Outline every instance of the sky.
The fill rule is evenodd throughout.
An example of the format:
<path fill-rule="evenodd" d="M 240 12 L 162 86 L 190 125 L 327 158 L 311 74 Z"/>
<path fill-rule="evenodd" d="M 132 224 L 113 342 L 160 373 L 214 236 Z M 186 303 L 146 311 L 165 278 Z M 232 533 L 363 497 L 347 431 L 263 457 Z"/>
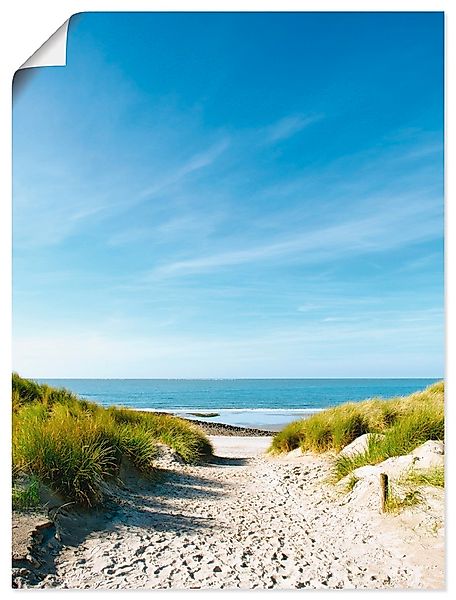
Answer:
<path fill-rule="evenodd" d="M 188 378 L 249 377 L 442 377 L 444 368 L 443 212 L 443 13 L 86 13 L 70 19 L 66 67 L 37 67 L 14 92 L 13 125 L 13 369 L 28 377 Z"/>

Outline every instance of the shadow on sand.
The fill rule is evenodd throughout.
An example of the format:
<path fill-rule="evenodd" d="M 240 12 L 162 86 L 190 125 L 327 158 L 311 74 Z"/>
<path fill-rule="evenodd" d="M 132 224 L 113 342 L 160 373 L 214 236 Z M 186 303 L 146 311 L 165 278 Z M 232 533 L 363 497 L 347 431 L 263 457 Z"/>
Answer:
<path fill-rule="evenodd" d="M 166 532 L 173 531 L 177 536 L 199 529 L 221 528 L 219 520 L 209 517 L 203 517 L 185 512 L 185 501 L 182 505 L 182 512 L 172 504 L 173 500 L 193 500 L 204 497 L 216 499 L 225 495 L 226 483 L 204 476 L 204 471 L 197 475 L 183 471 L 173 471 L 159 470 L 149 479 L 131 471 L 123 483 L 113 482 L 107 485 L 105 490 L 106 500 L 102 507 L 87 509 L 71 507 L 48 511 L 54 525 L 40 537 L 32 553 L 37 562 L 29 582 L 33 587 L 48 574 L 56 574 L 55 561 L 63 546 L 76 547 L 84 543 L 88 536 L 98 533 L 104 535 L 118 531 L 125 527 L 131 527 Z M 212 466 L 229 467 L 241 466 L 249 462 L 248 458 L 221 457 L 213 456 L 207 464 Z"/>
<path fill-rule="evenodd" d="M 210 465 L 227 466 L 244 466 L 249 462 L 250 458 L 236 457 L 226 457 L 214 456 L 208 461 Z"/>

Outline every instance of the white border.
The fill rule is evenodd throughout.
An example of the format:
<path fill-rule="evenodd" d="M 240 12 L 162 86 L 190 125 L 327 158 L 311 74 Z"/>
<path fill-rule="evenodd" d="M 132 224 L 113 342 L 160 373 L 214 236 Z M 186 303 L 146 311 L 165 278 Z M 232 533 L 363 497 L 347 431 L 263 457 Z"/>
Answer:
<path fill-rule="evenodd" d="M 40 48 L 19 68 L 23 69 L 26 68 L 50 66 L 66 66 L 67 42 L 69 19 L 54 32 L 50 38 L 44 42 Z"/>
<path fill-rule="evenodd" d="M 81 12 L 110 11 L 372 11 L 445 11 L 446 20 L 446 146 L 445 153 L 446 171 L 446 306 L 447 346 L 446 369 L 447 426 L 454 415 L 454 378 L 450 365 L 455 365 L 454 338 L 450 333 L 456 329 L 450 306 L 456 306 L 455 277 L 449 270 L 455 265 L 455 211 L 449 200 L 455 187 L 454 182 L 455 176 L 450 167 L 454 143 L 454 128 L 448 107 L 455 106 L 456 96 L 454 89 L 455 69 L 454 51 L 455 43 L 452 37 L 456 30 L 454 23 L 456 3 L 452 0 L 352 0 L 344 2 L 335 0 L 281 0 L 244 0 L 218 1 L 184 0 L 169 2 L 162 0 L 69 0 L 57 3 L 52 0 L 16 0 L 3 7 L 0 22 L 0 127 L 1 135 L 0 214 L 0 396 L 5 417 L 2 423 L 3 456 L 1 475 L 3 484 L 2 505 L 2 531 L 1 590 L 8 595 L 14 593 L 10 588 L 10 506 L 8 489 L 10 480 L 10 438 L 9 407 L 11 362 L 11 166 L 11 82 L 15 71 L 72 15 Z M 451 558 L 447 560 L 447 592 L 426 592 L 425 598 L 441 597 L 456 590 L 454 571 L 450 566 L 454 556 L 454 532 L 452 514 L 447 510 L 447 549 Z M 446 443 L 448 460 L 453 471 L 453 444 L 451 435 L 447 435 Z M 451 505 L 453 481 L 450 476 L 447 488 L 447 506 Z M 205 593 L 241 596 L 252 592 L 238 592 L 209 591 Z M 372 596 L 376 592 L 341 592 L 345 598 L 353 593 L 357 598 L 360 593 Z M 166 594 L 177 597 L 190 592 L 171 591 Z M 402 592 L 385 592 L 390 597 L 401 597 Z M 408 592 L 407 597 L 418 595 L 422 596 L 423 592 Z M 121 593 L 134 598 L 134 591 Z M 88 592 L 87 597 L 96 597 L 97 592 Z M 320 592 L 306 592 L 306 596 L 314 596 Z M 294 592 L 274 592 L 275 598 L 278 594 Z M 63 592 L 53 592 L 54 597 L 58 596 Z"/>

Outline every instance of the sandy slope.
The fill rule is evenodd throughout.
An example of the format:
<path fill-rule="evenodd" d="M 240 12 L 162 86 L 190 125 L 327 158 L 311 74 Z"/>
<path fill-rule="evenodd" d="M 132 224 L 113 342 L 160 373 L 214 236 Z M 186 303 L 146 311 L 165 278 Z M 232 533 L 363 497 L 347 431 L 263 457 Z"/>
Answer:
<path fill-rule="evenodd" d="M 96 531 L 66 547 L 57 558 L 55 573 L 47 578 L 42 585 L 75 588 L 363 588 L 443 587 L 443 530 L 419 528 L 420 516 L 405 518 L 379 514 L 376 510 L 351 503 L 349 497 L 323 481 L 329 472 L 328 458 L 312 456 L 272 459 L 261 454 L 270 442 L 268 438 L 212 437 L 219 458 L 212 465 L 192 467 L 179 465 L 153 488 L 153 495 L 149 495 L 146 488 L 125 495 L 118 509 Z"/>

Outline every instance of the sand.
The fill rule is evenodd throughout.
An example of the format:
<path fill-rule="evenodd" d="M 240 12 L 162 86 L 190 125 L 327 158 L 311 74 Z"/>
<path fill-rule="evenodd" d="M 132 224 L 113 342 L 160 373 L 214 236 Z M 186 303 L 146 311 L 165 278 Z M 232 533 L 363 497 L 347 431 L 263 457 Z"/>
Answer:
<path fill-rule="evenodd" d="M 50 573 L 37 587 L 130 589 L 191 588 L 233 589 L 304 588 L 324 589 L 345 588 L 439 589 L 443 587 L 444 541 L 442 524 L 439 520 L 443 499 L 411 509 L 400 515 L 381 514 L 378 509 L 327 482 L 331 465 L 329 457 L 312 455 L 271 458 L 263 454 L 270 441 L 267 437 L 212 436 L 217 456 L 210 465 L 188 466 L 171 462 L 167 474 L 151 488 L 146 482 L 124 492 L 116 501 L 116 507 L 72 537 L 62 529 L 63 548 L 49 550 L 55 554 Z"/>

